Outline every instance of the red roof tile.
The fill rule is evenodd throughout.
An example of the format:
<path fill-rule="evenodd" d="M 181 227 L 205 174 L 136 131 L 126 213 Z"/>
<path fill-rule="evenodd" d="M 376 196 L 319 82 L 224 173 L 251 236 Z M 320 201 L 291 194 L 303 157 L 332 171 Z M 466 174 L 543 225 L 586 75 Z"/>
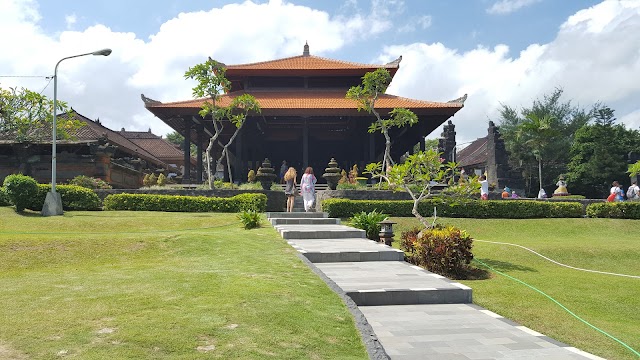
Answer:
<path fill-rule="evenodd" d="M 328 70 L 361 69 L 376 69 L 381 68 L 396 69 L 400 66 L 398 61 L 382 65 L 366 64 L 336 60 L 322 57 L 301 55 L 297 56 L 267 61 L 246 64 L 230 65 L 227 66 L 227 72 L 239 70 Z"/>

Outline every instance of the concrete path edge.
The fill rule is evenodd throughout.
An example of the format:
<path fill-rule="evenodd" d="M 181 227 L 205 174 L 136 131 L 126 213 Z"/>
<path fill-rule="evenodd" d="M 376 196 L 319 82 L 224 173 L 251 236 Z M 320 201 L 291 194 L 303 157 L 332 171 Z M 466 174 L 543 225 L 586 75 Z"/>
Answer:
<path fill-rule="evenodd" d="M 378 338 L 373 329 L 364 315 L 359 309 L 357 305 L 334 281 L 329 278 L 301 253 L 296 252 L 297 256 L 304 263 L 318 276 L 327 284 L 329 288 L 337 294 L 342 300 L 353 317 L 356 327 L 360 333 L 364 345 L 371 360 L 389 360 L 391 359 L 379 341 Z"/>

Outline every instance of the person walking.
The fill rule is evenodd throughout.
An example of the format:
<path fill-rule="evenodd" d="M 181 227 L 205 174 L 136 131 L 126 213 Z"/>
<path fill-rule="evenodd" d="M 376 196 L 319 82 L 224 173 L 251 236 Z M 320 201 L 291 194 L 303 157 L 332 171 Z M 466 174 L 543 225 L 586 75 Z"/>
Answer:
<path fill-rule="evenodd" d="M 623 195 L 624 194 L 618 181 L 613 181 L 612 186 L 610 190 L 610 194 L 606 201 L 611 202 L 618 201 L 622 201 L 624 200 Z"/>
<path fill-rule="evenodd" d="M 309 212 L 312 208 L 315 201 L 315 185 L 317 181 L 313 171 L 312 167 L 307 167 L 301 179 L 300 186 L 301 184 L 301 193 L 303 198 L 304 208 L 306 212 Z"/>
<path fill-rule="evenodd" d="M 481 186 L 480 192 L 481 190 L 481 200 L 488 200 L 489 186 L 488 182 L 485 176 L 483 175 L 479 178 Z"/>
<path fill-rule="evenodd" d="M 287 212 L 292 212 L 294 204 L 295 196 L 297 191 L 296 186 L 297 184 L 296 179 L 297 175 L 296 171 L 293 167 L 289 167 L 283 177 L 286 185 L 285 188 L 285 194 L 287 197 Z"/>
<path fill-rule="evenodd" d="M 627 193 L 627 199 L 632 201 L 636 201 L 640 200 L 640 187 L 638 187 L 637 182 L 633 181 L 630 187 L 628 188 Z"/>

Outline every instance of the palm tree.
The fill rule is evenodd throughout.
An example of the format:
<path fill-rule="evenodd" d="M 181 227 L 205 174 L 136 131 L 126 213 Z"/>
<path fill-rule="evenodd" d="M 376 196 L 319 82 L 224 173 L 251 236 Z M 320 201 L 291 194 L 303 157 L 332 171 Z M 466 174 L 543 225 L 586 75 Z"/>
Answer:
<path fill-rule="evenodd" d="M 555 136 L 559 135 L 559 131 L 553 128 L 553 122 L 555 119 L 552 115 L 548 114 L 541 116 L 534 113 L 530 113 L 525 116 L 525 120 L 520 124 L 518 126 L 516 132 L 516 138 L 520 141 L 524 140 L 523 145 L 531 150 L 531 151 L 538 161 L 539 179 L 539 186 L 542 190 L 542 155 Z"/>

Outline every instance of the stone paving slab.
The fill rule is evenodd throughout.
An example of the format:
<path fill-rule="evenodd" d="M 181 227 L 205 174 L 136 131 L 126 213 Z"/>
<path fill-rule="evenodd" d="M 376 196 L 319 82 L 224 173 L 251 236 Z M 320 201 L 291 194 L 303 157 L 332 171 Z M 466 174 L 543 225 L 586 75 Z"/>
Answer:
<path fill-rule="evenodd" d="M 398 261 L 373 261 L 369 262 L 321 263 L 316 264 L 317 268 L 321 271 L 351 297 L 357 305 L 395 305 L 402 304 L 472 303 L 472 290 L 466 286 L 407 263 Z"/>
<path fill-rule="evenodd" d="M 341 239 L 337 242 L 336 239 L 299 239 L 289 240 L 288 243 L 314 263 L 343 262 L 382 261 L 404 261 L 404 252 L 402 251 L 368 239 L 356 238 L 350 239 Z"/>
<path fill-rule="evenodd" d="M 278 225 L 323 225 L 340 224 L 340 219 L 332 218 L 270 218 L 269 221 L 273 226 Z"/>
<path fill-rule="evenodd" d="M 366 234 L 364 230 L 354 228 L 349 226 L 341 225 L 328 225 L 276 225 L 274 227 L 284 239 L 327 239 L 331 238 L 335 239 L 356 238 L 365 238 Z"/>
<path fill-rule="evenodd" d="M 603 359 L 593 355 L 568 346 L 513 322 L 473 304 L 436 304 L 426 305 L 358 306 L 370 323 L 388 355 L 393 359 L 422 359 L 455 360 L 524 359 Z"/>
<path fill-rule="evenodd" d="M 306 212 L 267 212 L 266 215 L 268 219 L 275 218 L 327 218 L 328 214 L 324 212 Z"/>

